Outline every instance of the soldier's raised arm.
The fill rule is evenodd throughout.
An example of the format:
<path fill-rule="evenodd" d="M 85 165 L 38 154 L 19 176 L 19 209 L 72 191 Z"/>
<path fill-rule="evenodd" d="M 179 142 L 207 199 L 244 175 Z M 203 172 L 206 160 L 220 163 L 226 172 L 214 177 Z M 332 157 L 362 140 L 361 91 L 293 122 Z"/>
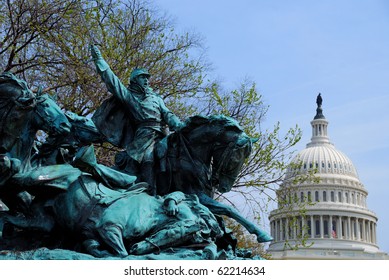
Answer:
<path fill-rule="evenodd" d="M 108 64 L 104 59 L 100 51 L 96 45 L 91 45 L 90 49 L 91 51 L 92 58 L 96 67 L 97 71 L 106 85 L 107 89 L 111 93 L 122 102 L 126 106 L 131 98 L 130 94 L 125 86 L 120 80 L 113 72 L 110 68 Z"/>

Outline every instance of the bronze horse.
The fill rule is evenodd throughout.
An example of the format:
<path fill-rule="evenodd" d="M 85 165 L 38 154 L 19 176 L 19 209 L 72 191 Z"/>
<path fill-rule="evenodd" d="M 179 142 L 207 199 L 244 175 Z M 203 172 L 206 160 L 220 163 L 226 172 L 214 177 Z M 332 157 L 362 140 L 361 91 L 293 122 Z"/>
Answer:
<path fill-rule="evenodd" d="M 257 242 L 267 242 L 274 239 L 253 223 L 244 218 L 236 209 L 212 199 L 215 190 L 222 193 L 229 192 L 233 186 L 246 159 L 251 154 L 252 144 L 258 139 L 251 139 L 234 119 L 220 115 L 215 116 L 195 116 L 188 119 L 185 127 L 178 132 L 172 134 L 160 142 L 156 149 L 160 159 L 157 169 L 157 192 L 163 195 L 175 191 L 180 191 L 190 194 L 196 194 L 199 198 L 201 203 L 208 207 L 214 214 L 225 215 L 234 219 L 244 226 L 252 234 L 257 235 Z"/>
<path fill-rule="evenodd" d="M 33 178 L 24 176 L 34 169 L 31 163 L 31 158 L 37 131 L 42 130 L 57 138 L 70 132 L 71 126 L 67 118 L 60 108 L 48 94 L 42 94 L 40 90 L 36 95 L 30 90 L 25 81 L 19 79 L 11 73 L 5 72 L 0 75 L 0 184 L 0 196 L 9 207 L 13 210 L 15 204 L 24 203 L 29 198 L 23 191 L 22 185 L 27 184 Z M 35 176 L 45 175 L 46 171 L 43 169 L 40 171 L 35 170 Z M 15 181 L 10 183 L 11 178 Z"/>

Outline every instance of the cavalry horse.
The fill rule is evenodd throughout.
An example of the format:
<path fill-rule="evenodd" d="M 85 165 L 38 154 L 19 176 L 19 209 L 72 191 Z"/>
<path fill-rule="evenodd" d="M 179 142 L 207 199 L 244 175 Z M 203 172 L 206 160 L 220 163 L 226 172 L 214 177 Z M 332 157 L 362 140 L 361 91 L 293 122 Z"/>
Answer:
<path fill-rule="evenodd" d="M 30 89 L 25 81 L 18 79 L 13 73 L 5 72 L 0 75 L 0 186 L 0 196 L 8 206 L 12 209 L 15 204 L 22 204 L 29 199 L 23 190 L 23 185 L 32 183 L 35 175 L 36 182 L 50 171 L 48 168 L 34 171 L 31 161 L 32 152 L 35 144 L 36 134 L 39 129 L 57 137 L 70 133 L 71 125 L 67 118 L 53 99 L 47 94 L 42 94 L 40 89 L 35 95 Z M 13 182 L 9 183 L 12 178 Z"/>
<path fill-rule="evenodd" d="M 64 135 L 70 132 L 71 125 L 67 118 L 60 108 L 48 94 L 42 94 L 40 90 L 36 95 L 29 89 L 26 82 L 17 78 L 16 76 L 8 72 L 4 72 L 0 77 L 0 154 L 5 154 L 11 158 L 19 159 L 22 170 L 27 170 L 31 168 L 31 163 L 30 161 L 35 138 L 37 131 L 42 130 L 53 135 Z"/>
<path fill-rule="evenodd" d="M 258 139 L 251 139 L 234 119 L 222 115 L 206 116 L 194 116 L 186 120 L 186 125 L 178 132 L 169 135 L 166 139 L 161 141 L 156 148 L 156 153 L 160 159 L 157 170 L 157 193 L 162 195 L 176 191 L 197 195 L 201 203 L 208 207 L 214 214 L 227 216 L 234 219 L 245 227 L 249 233 L 257 235 L 257 242 L 268 242 L 274 239 L 253 223 L 244 218 L 239 212 L 232 207 L 216 201 L 212 198 L 215 190 L 222 193 L 229 192 L 233 186 L 246 159 L 251 154 L 252 144 Z"/>

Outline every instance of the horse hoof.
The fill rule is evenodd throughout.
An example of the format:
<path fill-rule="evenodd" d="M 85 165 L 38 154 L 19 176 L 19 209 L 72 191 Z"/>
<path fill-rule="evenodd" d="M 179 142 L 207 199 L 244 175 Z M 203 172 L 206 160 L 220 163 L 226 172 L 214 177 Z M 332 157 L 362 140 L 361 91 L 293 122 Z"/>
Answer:
<path fill-rule="evenodd" d="M 274 240 L 275 239 L 271 236 L 265 233 L 261 233 L 263 234 L 259 234 L 257 240 L 259 243 L 270 242 Z"/>

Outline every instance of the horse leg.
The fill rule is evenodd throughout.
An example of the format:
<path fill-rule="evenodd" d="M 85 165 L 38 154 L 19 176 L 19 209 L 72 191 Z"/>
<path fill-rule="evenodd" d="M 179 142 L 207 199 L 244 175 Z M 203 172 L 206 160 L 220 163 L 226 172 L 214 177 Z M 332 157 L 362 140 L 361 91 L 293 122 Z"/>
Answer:
<path fill-rule="evenodd" d="M 125 257 L 129 255 L 124 245 L 123 238 L 122 229 L 118 226 L 114 224 L 109 224 L 105 223 L 97 229 L 97 230 L 103 241 L 113 249 L 115 253 L 121 257 Z"/>
<path fill-rule="evenodd" d="M 237 211 L 233 208 L 229 206 L 216 201 L 204 194 L 199 194 L 198 196 L 200 201 L 203 205 L 207 206 L 211 212 L 217 215 L 224 215 L 234 219 L 235 220 L 247 229 L 249 233 L 257 235 L 257 241 L 260 243 L 273 241 L 273 238 L 253 223 L 249 221 L 245 218 Z"/>
<path fill-rule="evenodd" d="M 133 245 L 130 250 L 130 253 L 136 255 L 141 255 L 149 253 L 171 246 L 178 246 L 190 241 L 197 243 L 199 243 L 203 241 L 201 237 L 195 238 L 197 237 L 196 233 L 198 233 L 201 229 L 199 224 L 197 224 L 193 221 L 187 220 L 183 220 L 185 221 L 180 221 L 167 228 L 161 230 L 149 237 L 144 239 L 144 240 Z"/>
<path fill-rule="evenodd" d="M 51 232 L 54 227 L 55 223 L 53 217 L 45 213 L 44 214 L 44 210 L 38 210 L 34 215 L 30 217 L 20 216 L 16 216 L 9 214 L 5 212 L 0 212 L 0 219 L 4 225 L 8 223 L 16 227 L 24 229 L 36 229 L 45 232 Z"/>
<path fill-rule="evenodd" d="M 88 253 L 95 257 L 102 258 L 106 257 L 110 257 L 113 255 L 106 250 L 101 250 L 100 247 L 101 244 L 95 239 L 91 238 L 86 240 L 83 242 L 83 245 L 87 252 Z"/>

